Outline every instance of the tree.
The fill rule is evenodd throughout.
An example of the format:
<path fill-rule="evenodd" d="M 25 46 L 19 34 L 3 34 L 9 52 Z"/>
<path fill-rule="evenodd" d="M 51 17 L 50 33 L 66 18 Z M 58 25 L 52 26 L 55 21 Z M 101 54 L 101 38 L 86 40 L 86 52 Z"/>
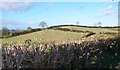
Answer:
<path fill-rule="evenodd" d="M 98 23 L 98 24 L 100 28 L 102 23 L 100 22 L 98 22 Z"/>
<path fill-rule="evenodd" d="M 10 34 L 9 33 L 9 29 L 6 27 L 2 27 L 2 35 Z"/>
<path fill-rule="evenodd" d="M 2 27 L 2 30 L 10 31 L 9 30 L 7 27 Z"/>
<path fill-rule="evenodd" d="M 44 28 L 48 26 L 46 22 L 45 21 L 41 21 L 43 22 L 39 22 L 41 23 L 37 26 L 42 26 L 40 27 Z"/>
<path fill-rule="evenodd" d="M 76 24 L 80 24 L 79 20 L 78 22 L 77 20 Z"/>
<path fill-rule="evenodd" d="M 31 27 L 27 27 L 27 30 L 32 30 L 32 28 Z"/>
<path fill-rule="evenodd" d="M 15 32 L 18 33 L 20 33 L 22 31 L 18 28 L 16 28 Z"/>

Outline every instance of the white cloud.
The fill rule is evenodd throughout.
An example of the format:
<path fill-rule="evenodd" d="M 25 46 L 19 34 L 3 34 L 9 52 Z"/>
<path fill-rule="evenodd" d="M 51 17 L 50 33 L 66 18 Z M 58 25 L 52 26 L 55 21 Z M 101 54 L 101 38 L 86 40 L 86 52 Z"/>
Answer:
<path fill-rule="evenodd" d="M 109 15 L 114 13 L 116 11 L 114 10 L 108 10 L 110 11 L 106 11 L 102 14 L 105 15 Z"/>
<path fill-rule="evenodd" d="M 119 2 L 120 0 L 1 0 L 1 2 L 113 2 L 114 1 L 115 2 Z"/>
<path fill-rule="evenodd" d="M 113 6 L 111 5 L 109 5 L 105 8 L 108 10 L 113 8 Z"/>
<path fill-rule="evenodd" d="M 116 10 L 109 10 L 105 11 L 101 13 L 100 13 L 94 17 L 101 17 L 110 15 L 116 12 Z"/>
<path fill-rule="evenodd" d="M 16 0 L 0 0 L 2 2 L 14 2 Z"/>
<path fill-rule="evenodd" d="M 33 3 L 27 2 L 2 2 L 2 5 L 0 5 L 0 9 L 5 10 L 17 10 L 21 9 L 25 10 L 30 8 L 32 4 Z M 6 0 L 6 1 L 7 1 L 8 0 Z"/>
<path fill-rule="evenodd" d="M 0 2 L 3 2 L 1 3 L 6 2 L 35 2 L 32 0 L 0 0 Z"/>
<path fill-rule="evenodd" d="M 110 2 L 115 0 L 108 0 L 106 1 L 110 1 Z"/>
<path fill-rule="evenodd" d="M 101 17 L 110 15 L 118 11 L 117 9 L 113 9 L 113 5 L 107 5 L 107 6 L 101 9 L 100 8 L 100 13 L 99 13 L 94 17 Z M 101 12 L 102 12 L 102 13 L 101 14 Z"/>
<path fill-rule="evenodd" d="M 113 8 L 113 5 L 108 5 L 106 6 L 105 6 L 99 9 L 99 11 L 110 10 Z"/>

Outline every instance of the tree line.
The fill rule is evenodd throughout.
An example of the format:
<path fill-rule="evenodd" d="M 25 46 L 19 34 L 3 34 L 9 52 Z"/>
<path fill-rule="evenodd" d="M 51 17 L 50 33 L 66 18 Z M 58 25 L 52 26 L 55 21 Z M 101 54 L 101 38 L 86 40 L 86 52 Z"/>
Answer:
<path fill-rule="evenodd" d="M 0 32 L 0 38 L 7 38 L 20 35 L 34 32 L 43 30 L 47 27 L 48 27 L 47 23 L 45 21 L 41 21 L 43 22 L 40 22 L 38 26 L 43 27 L 41 28 L 34 28 L 34 29 L 30 27 L 26 27 L 28 28 L 25 30 L 20 30 L 18 29 L 14 30 L 10 30 L 6 27 L 2 27 L 2 30 Z"/>

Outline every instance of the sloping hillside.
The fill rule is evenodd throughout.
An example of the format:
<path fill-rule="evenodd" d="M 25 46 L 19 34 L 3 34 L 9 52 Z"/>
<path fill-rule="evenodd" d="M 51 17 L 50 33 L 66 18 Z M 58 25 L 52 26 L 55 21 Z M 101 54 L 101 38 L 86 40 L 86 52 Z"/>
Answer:
<path fill-rule="evenodd" d="M 59 41 L 71 41 L 79 39 L 86 39 L 84 40 L 89 39 L 91 39 L 95 37 L 98 38 L 108 37 L 112 37 L 113 35 L 118 34 L 117 28 L 115 29 L 114 27 L 114 30 L 109 28 L 89 28 L 85 27 L 69 26 L 61 26 L 59 27 L 55 27 L 50 29 L 46 29 L 44 30 L 31 33 L 18 36 L 4 39 L 0 39 L 2 40 L 2 43 L 9 43 L 16 42 L 20 44 L 21 44 L 27 39 L 31 39 L 33 43 L 34 42 L 44 42 Z M 89 33 L 92 32 L 95 34 L 90 36 L 89 37 Z"/>

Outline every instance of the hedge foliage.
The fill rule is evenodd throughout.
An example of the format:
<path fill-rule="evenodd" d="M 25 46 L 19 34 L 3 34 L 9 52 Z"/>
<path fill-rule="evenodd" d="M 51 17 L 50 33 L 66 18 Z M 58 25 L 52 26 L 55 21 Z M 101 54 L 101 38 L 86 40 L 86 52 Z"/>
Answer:
<path fill-rule="evenodd" d="M 68 43 L 58 44 L 53 43 L 47 44 L 31 45 L 26 47 L 18 45 L 14 45 L 8 46 L 7 47 L 3 46 L 2 50 L 2 54 L 3 58 L 2 57 L 3 63 L 2 61 L 3 67 L 4 68 L 15 68 L 19 70 L 19 69 L 24 68 L 57 68 L 55 69 L 63 68 L 67 70 L 68 69 L 90 68 L 115 68 L 118 64 L 120 61 L 120 37 L 119 37 L 115 36 L 117 37 L 106 39 L 98 39 L 91 41 L 86 41 L 81 43 L 77 42 L 72 42 Z"/>
<path fill-rule="evenodd" d="M 20 31 L 10 32 L 9 33 L 5 35 L 1 35 L 0 38 L 7 38 L 16 36 L 26 34 L 38 31 L 39 31 L 43 30 L 41 28 L 37 28 L 35 29 L 23 30 Z"/>

